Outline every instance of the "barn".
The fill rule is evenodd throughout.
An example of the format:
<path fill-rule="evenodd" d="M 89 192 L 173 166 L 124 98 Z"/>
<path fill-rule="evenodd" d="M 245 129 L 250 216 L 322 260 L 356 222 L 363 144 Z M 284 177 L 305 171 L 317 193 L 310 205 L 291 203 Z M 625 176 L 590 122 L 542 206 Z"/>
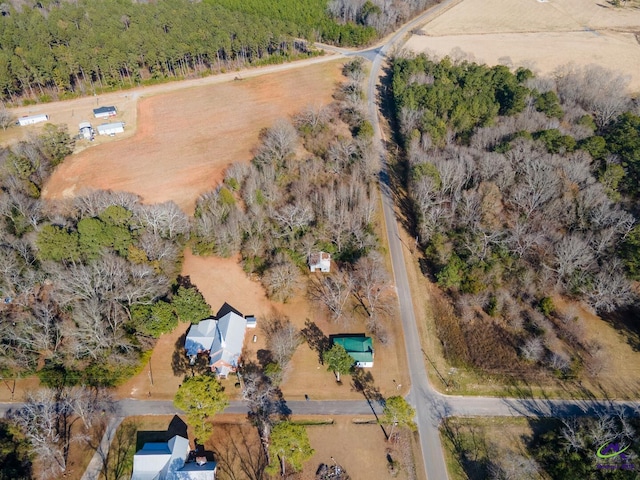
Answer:
<path fill-rule="evenodd" d="M 125 122 L 114 122 L 112 123 L 108 123 L 97 126 L 97 130 L 99 135 L 108 135 L 113 136 L 118 133 L 124 133 L 124 128 Z"/>
<path fill-rule="evenodd" d="M 45 122 L 49 120 L 49 116 L 45 114 L 36 114 L 38 115 L 25 116 L 18 118 L 18 125 L 23 126 L 31 125 L 42 122 Z"/>
<path fill-rule="evenodd" d="M 105 107 L 101 107 L 94 109 L 93 110 L 93 111 L 95 118 L 107 118 L 112 117 L 117 115 L 117 110 L 115 106 L 103 106 Z"/>

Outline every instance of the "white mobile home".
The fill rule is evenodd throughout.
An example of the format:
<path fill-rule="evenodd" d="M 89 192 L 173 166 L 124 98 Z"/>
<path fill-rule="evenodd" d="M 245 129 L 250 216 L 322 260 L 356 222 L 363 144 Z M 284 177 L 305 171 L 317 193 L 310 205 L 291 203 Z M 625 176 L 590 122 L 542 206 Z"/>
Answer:
<path fill-rule="evenodd" d="M 104 124 L 97 126 L 97 130 L 99 135 L 110 135 L 112 136 L 118 133 L 124 133 L 124 128 L 125 122 L 115 122 L 111 123 Z"/>
<path fill-rule="evenodd" d="M 117 110 L 115 106 L 103 106 L 105 107 L 101 107 L 94 109 L 93 110 L 93 111 L 95 118 L 108 118 L 114 116 L 116 116 L 117 112 Z"/>
<path fill-rule="evenodd" d="M 36 115 L 26 116 L 18 118 L 18 125 L 23 126 L 31 125 L 42 122 L 45 122 L 49 120 L 49 116 L 45 114 L 38 114 Z"/>

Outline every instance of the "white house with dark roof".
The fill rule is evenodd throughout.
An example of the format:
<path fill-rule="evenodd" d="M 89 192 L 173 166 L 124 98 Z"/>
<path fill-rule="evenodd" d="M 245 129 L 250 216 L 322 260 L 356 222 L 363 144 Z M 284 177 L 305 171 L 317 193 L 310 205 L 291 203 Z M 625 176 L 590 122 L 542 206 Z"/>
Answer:
<path fill-rule="evenodd" d="M 114 106 L 105 106 L 93 109 L 94 117 L 97 118 L 103 118 L 103 119 L 115 116 L 117 115 L 117 108 Z"/>
<path fill-rule="evenodd" d="M 133 460 L 133 468 L 131 480 L 215 480 L 216 462 L 198 461 L 187 461 L 190 452 L 189 441 L 180 435 L 176 435 L 167 442 L 155 442 L 145 443 L 142 449 L 135 454 Z"/>
<path fill-rule="evenodd" d="M 242 352 L 247 324 L 247 319 L 231 307 L 226 304 L 218 313 L 218 316 L 206 319 L 197 324 L 191 326 L 185 340 L 185 347 L 186 353 L 194 364 L 198 354 L 209 353 L 210 367 L 219 375 L 224 378 L 230 373 L 235 372 Z"/>

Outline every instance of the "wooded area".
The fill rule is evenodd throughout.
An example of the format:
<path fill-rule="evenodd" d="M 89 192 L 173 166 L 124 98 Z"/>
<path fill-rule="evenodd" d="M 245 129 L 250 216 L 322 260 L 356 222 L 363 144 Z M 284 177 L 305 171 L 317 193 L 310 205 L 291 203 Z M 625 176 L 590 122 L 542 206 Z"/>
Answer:
<path fill-rule="evenodd" d="M 430 4 L 430 0 L 392 1 L 335 0 L 328 5 L 326 0 L 280 0 L 275 2 L 226 0 L 208 0 L 201 2 L 182 0 L 165 0 L 147 3 L 122 0 L 63 2 L 46 0 L 3 3 L 0 8 L 0 100 L 18 104 L 20 100 L 28 102 L 67 98 L 76 95 L 94 94 L 116 88 L 126 88 L 149 82 L 200 75 L 264 63 L 277 63 L 295 58 L 316 54 L 308 48 L 307 41 L 318 41 L 347 46 L 364 45 Z"/>
<path fill-rule="evenodd" d="M 159 334 L 174 329 L 178 320 L 196 322 L 210 315 L 210 308 L 187 279 L 178 279 L 182 250 L 189 237 L 190 219 L 172 202 L 150 206 L 142 205 L 134 194 L 100 191 L 68 201 L 46 202 L 39 198 L 42 187 L 55 165 L 71 152 L 73 142 L 64 128 L 49 125 L 42 136 L 0 151 L 0 212 L 2 216 L 0 290 L 4 301 L 1 306 L 3 327 L 0 337 L 0 370 L 8 377 L 32 373 L 39 367 L 41 379 L 47 385 L 113 385 L 132 374 Z"/>
<path fill-rule="evenodd" d="M 580 69 L 566 69 L 553 78 L 536 78 L 526 68 L 512 72 L 504 66 L 487 67 L 464 61 L 455 63 L 447 58 L 437 63 L 422 55 L 414 58 L 395 58 L 392 63 L 392 84 L 396 115 L 407 158 L 399 177 L 408 194 L 407 212 L 435 281 L 451 296 L 456 315 L 438 315 L 439 334 L 447 355 L 454 364 L 472 365 L 488 372 L 512 374 L 533 373 L 543 367 L 562 377 L 599 373 L 604 362 L 597 342 L 586 342 L 578 311 L 556 312 L 552 297 L 559 294 L 584 302 L 601 314 L 632 306 L 638 300 L 628 278 L 637 278 L 638 234 L 635 217 L 638 207 L 639 109 L 626 94 L 624 79 L 596 66 Z"/>

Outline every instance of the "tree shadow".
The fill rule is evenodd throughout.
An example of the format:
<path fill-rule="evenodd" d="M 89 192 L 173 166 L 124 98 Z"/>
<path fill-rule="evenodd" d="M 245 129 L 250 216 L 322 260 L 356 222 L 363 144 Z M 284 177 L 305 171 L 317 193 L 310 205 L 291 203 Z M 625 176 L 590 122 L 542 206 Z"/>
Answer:
<path fill-rule="evenodd" d="M 350 377 L 352 381 L 351 385 L 354 390 L 361 393 L 368 399 L 384 404 L 384 398 L 380 392 L 379 388 L 375 385 L 375 381 L 371 372 L 361 368 L 356 368 Z"/>
<path fill-rule="evenodd" d="M 323 365 L 323 354 L 331 348 L 331 342 L 328 336 L 327 337 L 316 324 L 308 319 L 305 320 L 305 327 L 301 331 L 302 336 L 312 350 L 316 351 L 318 355 L 319 363 Z"/>
<path fill-rule="evenodd" d="M 261 446 L 259 436 L 255 429 L 249 429 L 240 425 L 230 425 L 226 426 L 226 435 L 217 436 L 216 444 L 213 452 L 219 468 L 224 477 L 234 479 L 245 478 L 249 480 L 260 480 L 265 478 L 265 469 L 267 466 L 267 459 L 263 449 Z"/>
<path fill-rule="evenodd" d="M 173 373 L 177 376 L 184 375 L 191 375 L 189 376 L 201 375 L 210 371 L 208 356 L 205 354 L 201 354 L 197 356 L 194 365 L 190 365 L 190 360 L 185 351 L 185 342 L 187 333 L 186 332 L 178 338 L 175 343 L 172 355 L 171 365 Z"/>
<path fill-rule="evenodd" d="M 442 423 L 440 429 L 441 433 L 451 444 L 453 448 L 453 456 L 455 460 L 463 470 L 469 480 L 482 480 L 490 477 L 488 470 L 489 464 L 487 456 L 486 458 L 487 446 L 482 433 L 476 431 L 475 427 L 469 426 L 465 429 L 461 428 L 460 424 L 454 419 L 445 419 Z"/>
<path fill-rule="evenodd" d="M 637 320 L 640 313 L 640 307 L 632 305 L 626 308 L 617 310 L 609 313 L 604 313 L 600 315 L 601 318 L 609 323 L 617 330 L 624 334 L 627 342 L 632 348 L 636 352 L 640 351 L 640 324 Z"/>
<path fill-rule="evenodd" d="M 257 359 L 262 369 L 263 369 L 268 365 L 274 363 L 273 355 L 271 351 L 266 349 L 261 349 L 256 352 Z"/>

